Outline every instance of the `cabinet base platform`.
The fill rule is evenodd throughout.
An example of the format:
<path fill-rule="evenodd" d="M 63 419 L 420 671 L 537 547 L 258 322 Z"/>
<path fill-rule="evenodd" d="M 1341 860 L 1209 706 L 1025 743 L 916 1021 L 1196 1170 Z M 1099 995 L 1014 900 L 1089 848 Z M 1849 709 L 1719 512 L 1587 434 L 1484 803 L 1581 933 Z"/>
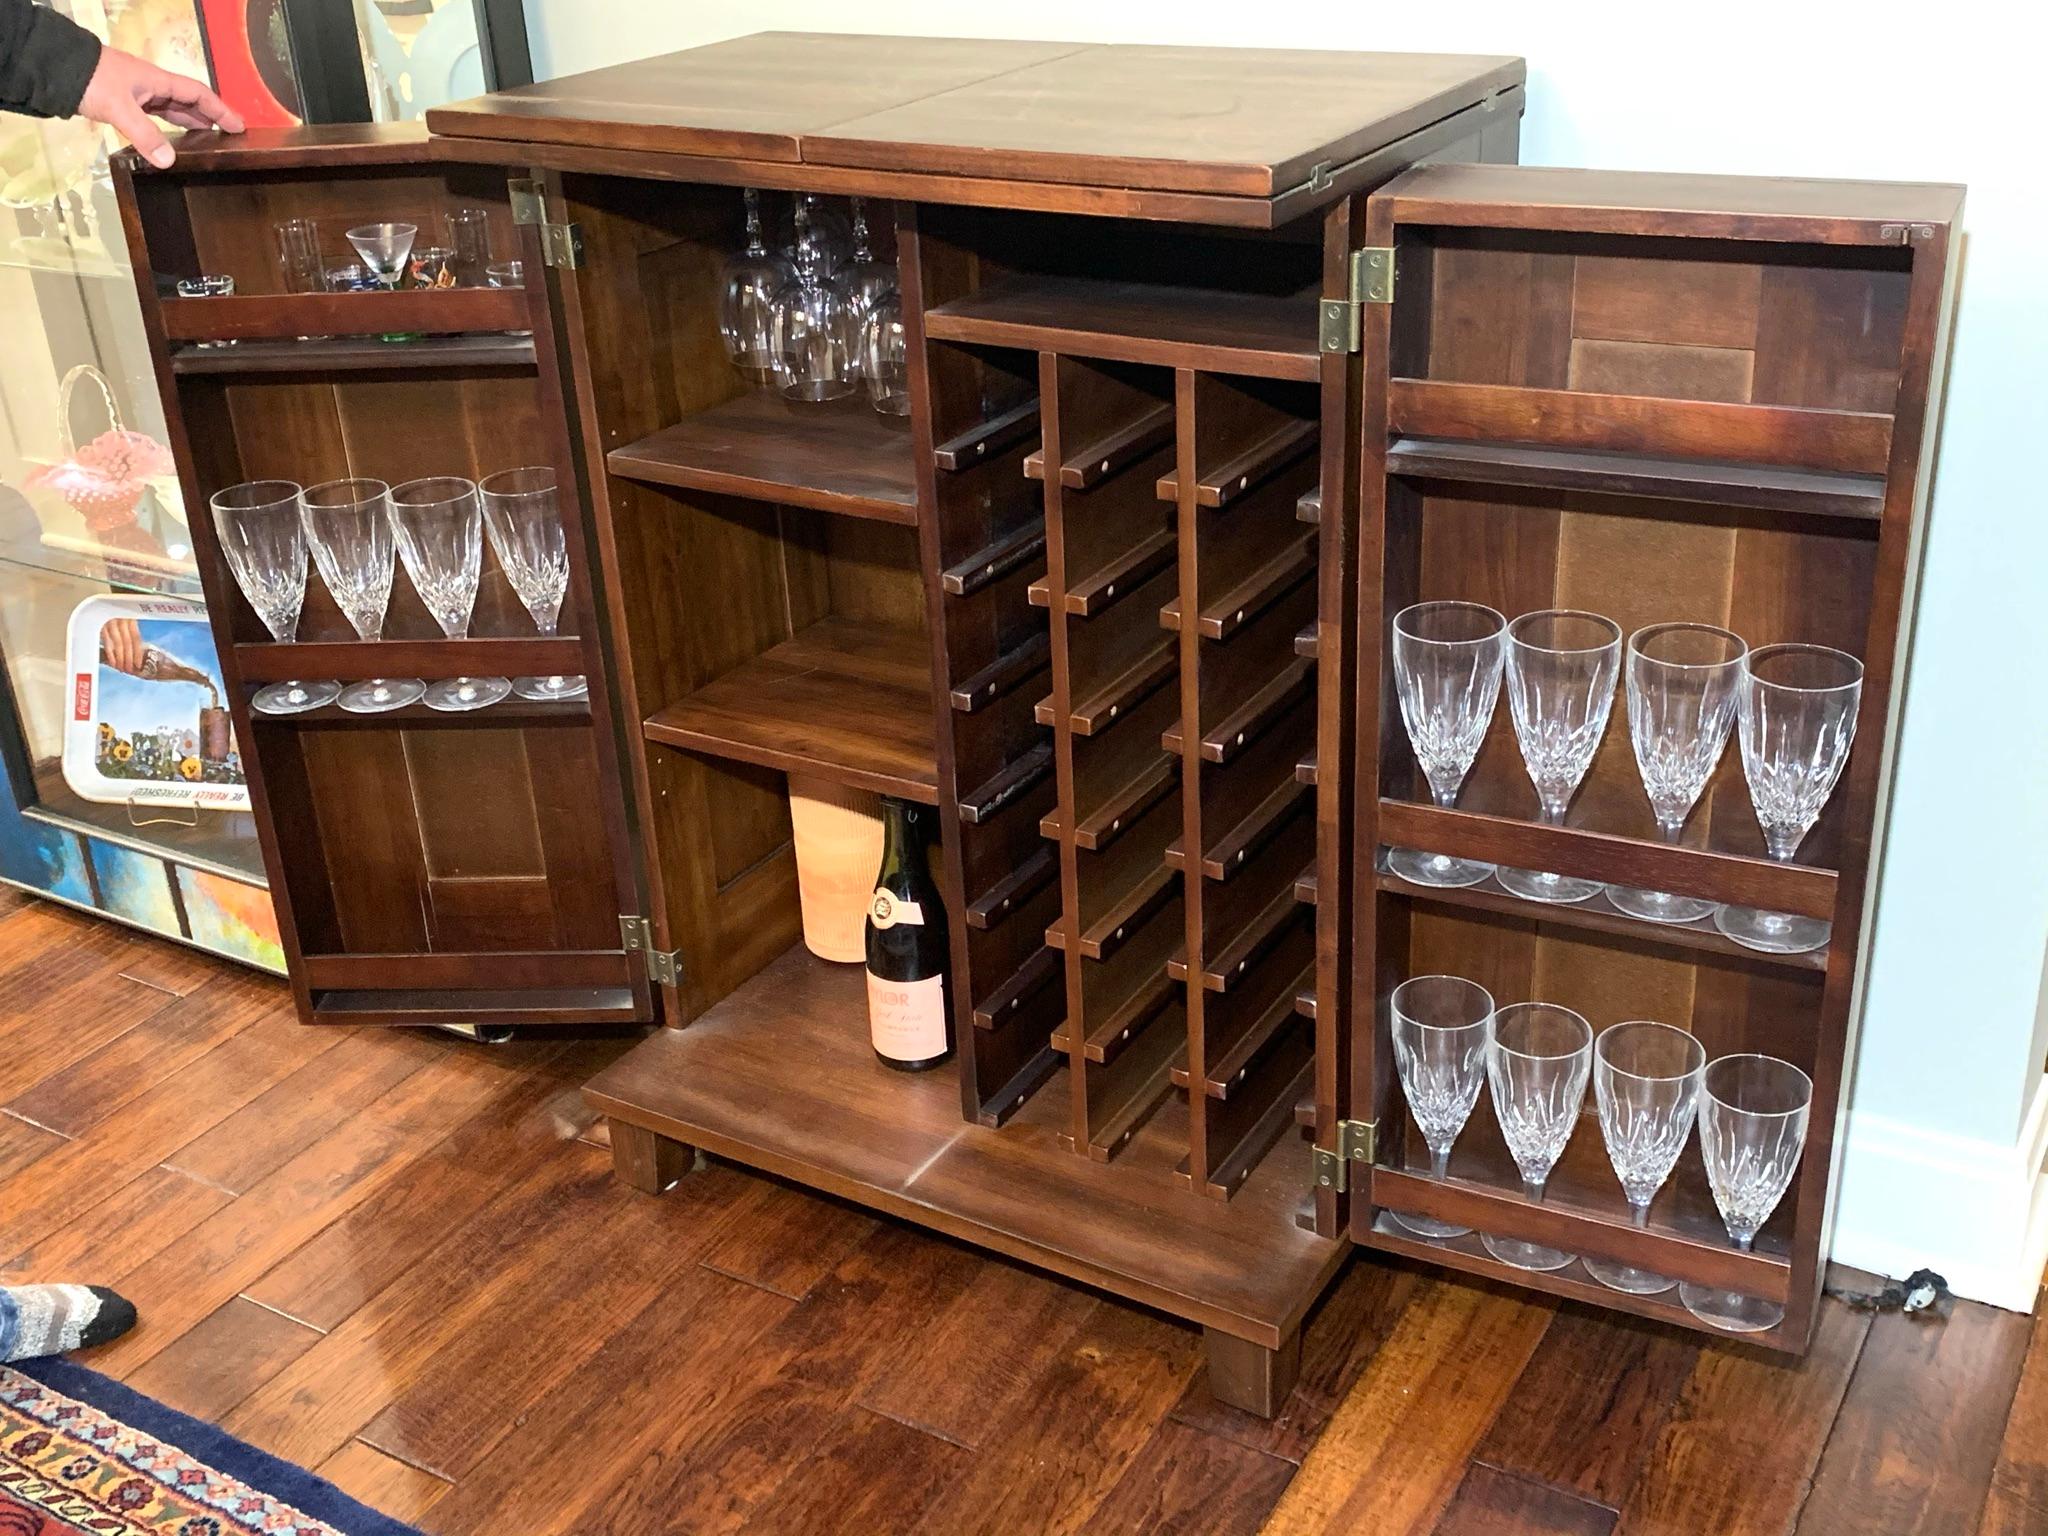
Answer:
<path fill-rule="evenodd" d="M 953 1073 L 898 1074 L 879 1065 L 868 1046 L 863 970 L 819 961 L 798 944 L 688 1026 L 659 1030 L 585 1086 L 586 1100 L 614 1121 L 614 1145 L 631 1152 L 621 1172 L 640 1188 L 659 1189 L 686 1167 L 691 1146 L 908 1220 L 1201 1325 L 1215 1335 L 1288 1358 L 1302 1319 L 1342 1259 L 1348 1244 L 1317 1236 L 1297 1221 L 1309 1208 L 1310 1162 L 1306 1140 L 1285 1135 L 1227 1204 L 1192 1192 L 1174 1172 L 1185 1151 L 1185 1110 L 1170 1096 L 1117 1159 L 1104 1165 L 1060 1148 L 1055 1128 L 1066 1085 L 1050 1080 L 1008 1123 L 994 1130 L 962 1120 Z"/>

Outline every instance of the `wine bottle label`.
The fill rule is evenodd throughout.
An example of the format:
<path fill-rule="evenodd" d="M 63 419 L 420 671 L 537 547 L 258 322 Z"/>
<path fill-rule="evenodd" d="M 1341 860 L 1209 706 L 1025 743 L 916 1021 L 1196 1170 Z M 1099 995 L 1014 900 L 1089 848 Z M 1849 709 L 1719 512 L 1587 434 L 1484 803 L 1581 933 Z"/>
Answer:
<path fill-rule="evenodd" d="M 924 926 L 924 916 L 920 903 L 899 898 L 884 888 L 878 888 L 874 893 L 869 911 L 871 921 L 877 930 L 886 930 L 895 926 Z"/>
<path fill-rule="evenodd" d="M 925 1061 L 945 1053 L 946 1037 L 943 1000 L 943 976 L 909 981 L 889 981 L 867 972 L 872 1044 L 877 1052 L 888 1059 L 907 1062 Z"/>

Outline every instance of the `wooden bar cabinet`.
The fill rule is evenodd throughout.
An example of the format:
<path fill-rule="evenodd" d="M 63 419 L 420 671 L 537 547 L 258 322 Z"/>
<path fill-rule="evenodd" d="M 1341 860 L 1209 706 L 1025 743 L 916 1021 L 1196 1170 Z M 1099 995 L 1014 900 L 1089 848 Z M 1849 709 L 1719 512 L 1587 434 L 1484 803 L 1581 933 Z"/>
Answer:
<path fill-rule="evenodd" d="M 239 478 L 466 473 L 548 462 L 566 487 L 572 580 L 560 638 L 541 639 L 491 570 L 470 640 L 438 640 L 406 591 L 382 642 L 354 642 L 318 594 L 293 645 L 267 642 L 204 529 L 194 526 L 302 1014 L 311 1023 L 642 1021 L 660 1026 L 591 1083 L 622 1178 L 659 1192 L 703 1149 L 934 1228 L 1202 1325 L 1219 1396 L 1270 1414 L 1291 1387 L 1302 1318 L 1353 1243 L 1395 1248 L 1373 1213 L 1411 1198 L 1377 1018 L 1386 983 L 1428 955 L 1469 971 L 1520 951 L 1605 974 L 1613 952 L 1726 980 L 1713 1027 L 1791 1030 L 1825 1080 L 1845 1048 L 1893 639 L 1897 635 L 1950 210 L 1900 192 L 1907 236 L 1880 238 L 1857 193 L 1716 191 L 1660 178 L 1618 195 L 1514 168 L 1524 72 L 1518 59 L 768 34 L 459 103 L 413 128 L 313 129 L 186 142 L 171 172 L 123 165 L 124 208 L 181 472 L 194 505 Z M 1873 663 L 1863 746 L 1810 867 L 1766 867 L 1723 785 L 1705 851 L 1654 848 L 1613 790 L 1583 830 L 1532 827 L 1492 744 L 1466 808 L 1431 825 L 1384 709 L 1379 635 L 1404 593 L 1493 584 L 1625 583 L 1627 543 L 1567 539 L 1581 498 L 1614 500 L 1685 580 L 1790 610 L 1814 571 L 1835 591 L 1819 623 Z M 721 263 L 741 245 L 744 189 L 860 199 L 899 271 L 911 365 L 909 418 L 782 401 L 729 365 L 716 323 Z M 951 931 L 955 1057 L 945 1070 L 903 1076 L 871 1055 L 861 971 L 815 958 L 801 943 L 788 774 L 934 805 Z M 1542 838 L 1549 861 L 1836 912 L 1828 966 L 1751 964 L 1711 937 L 1471 895 L 1442 912 L 1374 872 L 1379 842 L 1441 833 L 1449 851 Z M 426 217 L 455 204 L 486 206 L 523 288 L 306 296 L 281 294 L 264 244 L 276 218 Z M 246 695 L 268 678 L 582 671 L 588 702 L 374 716 L 252 717 Z M 1819 1133 L 1797 1193 L 1798 1236 L 1740 1265 L 1710 1253 L 1695 1194 L 1660 1243 L 1786 1295 L 1810 1277 L 1833 1154 Z M 1438 1198 L 1524 1220 L 1478 1143 Z M 229 273 L 237 298 L 162 299 L 171 278 Z M 1535 1217 L 1617 1228 L 1590 1190 Z M 1755 389 L 1738 408 L 1710 390 L 1739 350 Z M 1724 338 L 1724 289 L 1747 293 L 1750 341 Z M 1428 161 L 1396 202 L 1374 190 Z"/>

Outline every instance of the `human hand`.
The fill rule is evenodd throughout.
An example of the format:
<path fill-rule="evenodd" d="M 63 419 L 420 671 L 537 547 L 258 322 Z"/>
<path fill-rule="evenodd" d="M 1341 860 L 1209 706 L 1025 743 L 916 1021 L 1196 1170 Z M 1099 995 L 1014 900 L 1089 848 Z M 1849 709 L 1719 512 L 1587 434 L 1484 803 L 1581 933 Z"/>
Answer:
<path fill-rule="evenodd" d="M 173 73 L 109 45 L 103 49 L 79 105 L 79 115 L 114 128 L 158 169 L 168 168 L 176 155 L 165 135 L 151 119 L 152 114 L 187 129 L 217 128 L 233 134 L 244 130 L 243 118 L 200 81 Z"/>
<path fill-rule="evenodd" d="M 133 619 L 115 619 L 104 623 L 100 633 L 100 652 L 103 665 L 129 675 L 141 675 L 146 649 L 140 634 L 138 622 Z"/>

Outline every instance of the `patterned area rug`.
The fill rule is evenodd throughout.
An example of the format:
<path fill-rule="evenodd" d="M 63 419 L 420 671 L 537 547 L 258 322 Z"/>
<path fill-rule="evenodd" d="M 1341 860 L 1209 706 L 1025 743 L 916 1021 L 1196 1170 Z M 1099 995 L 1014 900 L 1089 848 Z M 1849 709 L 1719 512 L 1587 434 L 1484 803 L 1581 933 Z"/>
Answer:
<path fill-rule="evenodd" d="M 0 1369 L 0 1536 L 421 1536 L 412 1528 L 370 1510 L 316 1476 L 84 1368 L 53 1358 Z"/>

